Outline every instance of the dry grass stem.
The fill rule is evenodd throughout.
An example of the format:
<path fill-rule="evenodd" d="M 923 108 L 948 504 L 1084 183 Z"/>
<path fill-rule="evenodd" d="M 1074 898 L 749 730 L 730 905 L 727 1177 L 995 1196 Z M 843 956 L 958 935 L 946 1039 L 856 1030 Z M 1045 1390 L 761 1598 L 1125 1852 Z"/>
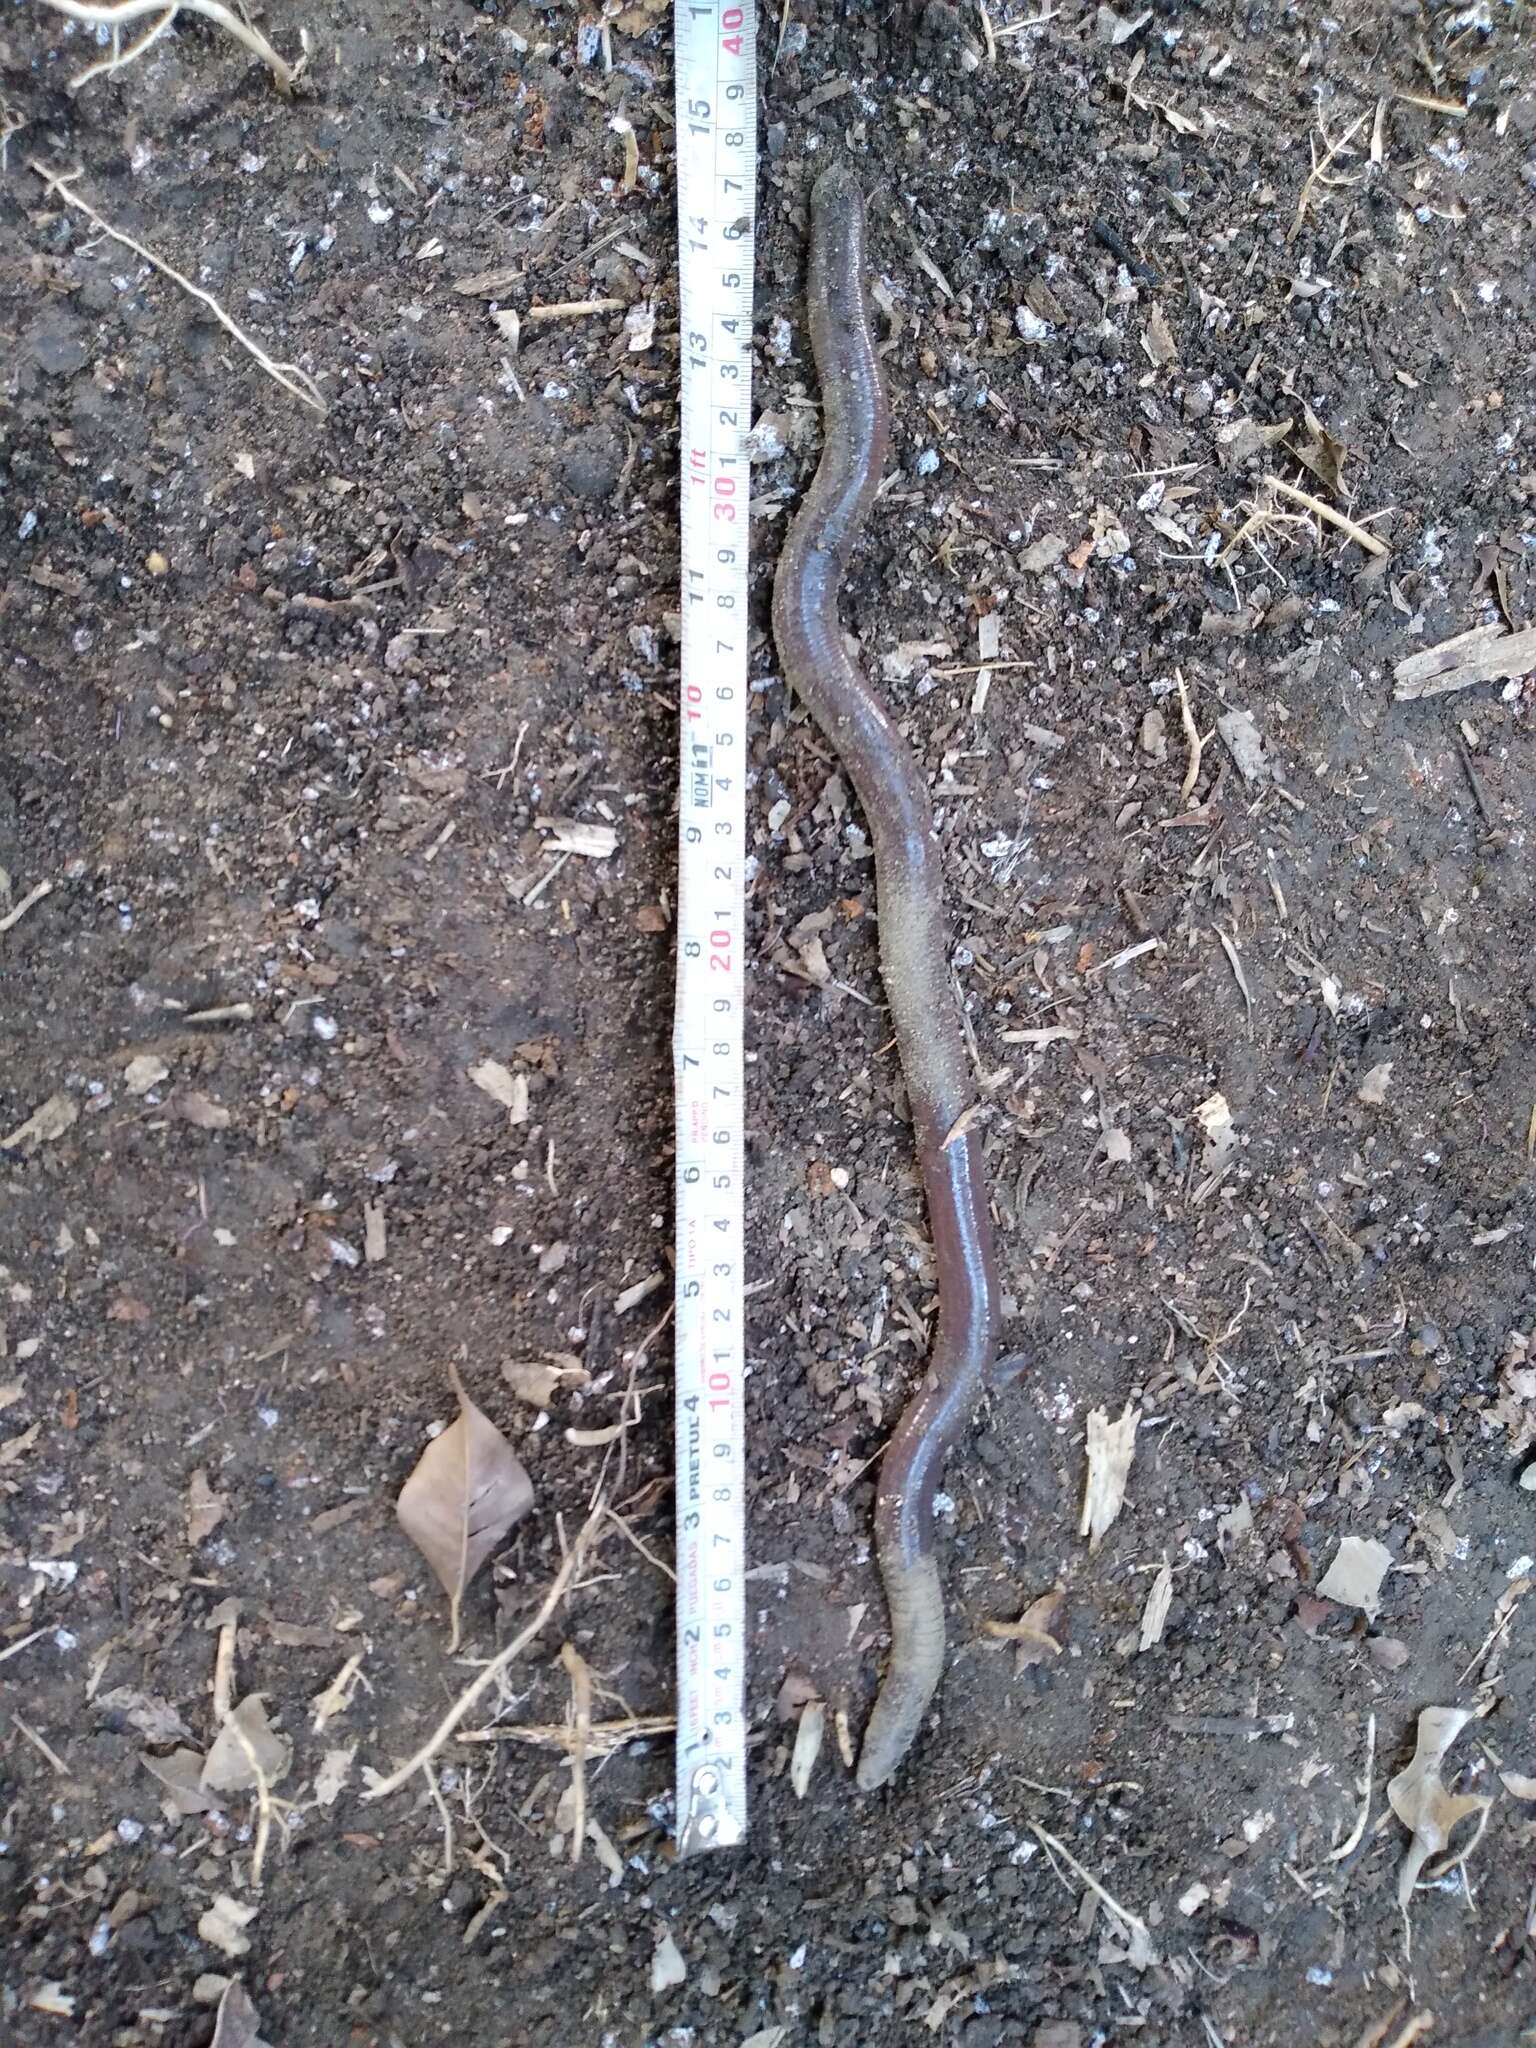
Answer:
<path fill-rule="evenodd" d="M 250 1885 L 253 1890 L 260 1889 L 265 1858 L 270 1839 L 274 1803 L 269 1780 L 258 1754 L 238 1718 L 230 1715 L 227 1724 L 234 1732 L 255 1778 L 258 1815 L 253 1844 Z"/>
<path fill-rule="evenodd" d="M 623 310 L 626 302 L 614 296 L 601 298 L 529 306 L 520 317 L 529 325 L 560 319 L 583 317 Z"/>
<path fill-rule="evenodd" d="M 1050 1854 L 1059 1856 L 1111 1913 L 1142 1939 L 1150 1950 L 1152 1945 L 1149 1929 L 1142 1918 L 1114 1898 L 1100 1882 L 1067 1848 L 1061 1840 L 1038 1824 L 1032 1822 L 1033 1831 Z"/>
<path fill-rule="evenodd" d="M 107 27 L 113 35 L 113 55 L 89 67 L 70 82 L 70 91 L 77 91 L 93 77 L 122 68 L 136 59 L 171 26 L 179 12 L 191 13 L 218 26 L 267 66 L 280 90 L 289 93 L 303 71 L 305 59 L 295 66 L 287 63 L 260 32 L 219 0 L 176 0 L 168 7 L 165 0 L 118 0 L 115 5 L 92 4 L 92 0 L 43 0 L 43 4 L 58 14 L 93 27 Z M 124 53 L 119 42 L 124 25 L 153 16 L 158 18 L 151 30 Z"/>
<path fill-rule="evenodd" d="M 216 299 L 132 236 L 110 224 L 72 188 L 72 178 L 81 175 L 76 171 L 68 180 L 33 157 L 28 165 L 59 200 L 86 217 L 97 230 L 129 249 L 199 302 L 270 377 L 303 403 L 324 416 L 329 406 L 313 379 L 297 365 L 277 361 L 226 312 Z"/>
<path fill-rule="evenodd" d="M 1363 1773 L 1363 1802 L 1354 1827 L 1344 1842 L 1330 1852 L 1328 1862 L 1340 1861 L 1350 1856 L 1363 1840 L 1371 1811 L 1372 1797 L 1372 1778 L 1376 1741 L 1376 1716 L 1373 1712 L 1368 1716 L 1366 1756 Z"/>
<path fill-rule="evenodd" d="M 72 1775 L 69 1766 L 50 1746 L 42 1736 L 18 1715 L 13 1714 L 13 1723 L 26 1740 L 33 1745 L 46 1760 L 58 1776 L 67 1777 Z"/>
<path fill-rule="evenodd" d="M 170 5 L 142 36 L 125 50 L 122 45 L 120 28 L 113 26 L 110 54 L 91 65 L 68 81 L 68 90 L 75 94 L 95 78 L 126 68 L 145 54 L 173 26 L 178 7 Z"/>
<path fill-rule="evenodd" d="M 1281 496 L 1335 527 L 1368 552 L 1378 557 L 1386 557 L 1391 553 L 1388 545 L 1352 518 L 1307 492 L 1270 474 L 1262 482 Z"/>
<path fill-rule="evenodd" d="M 586 1752 L 589 1760 L 605 1759 L 630 1742 L 667 1735 L 675 1732 L 675 1717 L 671 1715 L 633 1716 L 622 1720 L 591 1724 L 587 1731 Z M 458 1739 L 461 1743 L 478 1744 L 505 1741 L 520 1741 L 535 1747 L 570 1753 L 574 1739 L 572 1728 L 563 1724 L 501 1724 L 461 1734 Z"/>
<path fill-rule="evenodd" d="M 428 1762 L 424 1760 L 421 1765 L 421 1769 L 442 1822 L 444 1834 L 444 1868 L 446 1877 L 452 1878 L 455 1848 L 455 1837 L 452 1817 L 437 1780 L 432 1771 Z"/>
<path fill-rule="evenodd" d="M 0 921 L 0 935 L 10 930 L 38 903 L 52 893 L 55 885 L 51 880 L 45 880 L 35 885 Z"/>
<path fill-rule="evenodd" d="M 473 1706 L 496 1682 L 544 1628 L 577 1575 L 599 1524 L 606 1518 L 606 1504 L 599 1504 L 588 1516 L 566 1556 L 535 1616 L 519 1635 L 483 1667 L 479 1675 L 443 1717 L 423 1747 L 390 1776 L 370 1785 L 362 1796 L 370 1802 L 396 1792 L 437 1755 L 455 1733 Z"/>
<path fill-rule="evenodd" d="M 33 1631 L 0 1651 L 0 1664 L 22 1652 L 33 1644 L 51 1633 L 51 1629 L 43 1628 Z"/>
<path fill-rule="evenodd" d="M 1196 725 L 1189 702 L 1187 689 L 1181 672 L 1176 672 L 1182 726 L 1188 746 L 1188 757 L 1185 773 L 1180 789 L 1180 806 L 1187 805 L 1199 778 L 1204 746 Z"/>
<path fill-rule="evenodd" d="M 572 1739 L 569 1757 L 574 1811 L 570 1860 L 574 1864 L 579 1862 L 586 1833 L 587 1813 L 586 1763 L 591 1731 L 593 1682 L 590 1666 L 570 1642 L 562 1645 L 561 1660 L 571 1682 L 571 1700 L 569 1718 Z"/>
<path fill-rule="evenodd" d="M 234 1705 L 235 1663 L 238 1623 L 234 1618 L 221 1621 L 216 1641 L 214 1671 L 212 1681 L 212 1709 L 215 1728 L 221 1727 L 231 1714 Z"/>
<path fill-rule="evenodd" d="M 1321 159 L 1315 160 L 1313 167 L 1302 189 L 1295 219 L 1287 237 L 1287 243 L 1294 241 L 1304 223 L 1309 202 L 1315 188 L 1352 184 L 1358 182 L 1358 178 L 1331 178 L 1326 175 L 1333 162 L 1348 146 L 1371 114 L 1369 109 L 1359 116 L 1336 141 L 1328 144 Z"/>
<path fill-rule="evenodd" d="M 654 1552 L 636 1535 L 626 1519 L 613 1509 L 607 1509 L 608 1517 L 642 1558 L 675 1584 L 676 1574 L 673 1568 Z"/>

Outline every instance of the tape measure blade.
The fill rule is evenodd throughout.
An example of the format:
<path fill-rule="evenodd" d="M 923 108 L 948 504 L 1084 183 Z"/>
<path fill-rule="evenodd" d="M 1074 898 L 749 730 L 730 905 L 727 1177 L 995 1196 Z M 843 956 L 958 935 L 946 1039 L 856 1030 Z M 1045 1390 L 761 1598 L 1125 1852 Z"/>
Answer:
<path fill-rule="evenodd" d="M 677 1834 L 681 1854 L 739 1842 L 746 1830 L 743 1165 L 743 1059 L 749 465 L 744 443 L 751 421 L 751 339 L 756 163 L 755 12 L 748 0 L 678 0 L 675 17 L 681 339 L 682 643 L 679 760 L 678 960 L 673 1048 L 676 1124 Z"/>

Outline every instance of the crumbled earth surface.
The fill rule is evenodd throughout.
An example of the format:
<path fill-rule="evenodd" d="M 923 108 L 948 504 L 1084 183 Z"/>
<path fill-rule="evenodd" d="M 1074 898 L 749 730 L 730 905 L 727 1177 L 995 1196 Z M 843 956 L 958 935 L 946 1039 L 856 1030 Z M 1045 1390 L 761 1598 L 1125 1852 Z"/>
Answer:
<path fill-rule="evenodd" d="M 202 2047 L 232 1976 L 274 2043 L 1503 2047 L 1536 2036 L 1531 675 L 1394 698 L 1399 661 L 1477 625 L 1522 626 L 1536 600 L 1536 90 L 1520 6 L 790 6 L 762 49 L 751 898 L 750 1842 L 680 1866 L 665 1734 L 592 1758 L 575 1862 L 572 1774 L 558 1748 L 453 1741 L 404 1793 L 363 1798 L 529 1621 L 602 1483 L 607 1521 L 558 1616 L 464 1725 L 565 1725 L 580 1653 L 596 1719 L 670 1708 L 669 919 L 675 890 L 676 289 L 668 22 L 651 0 L 618 11 L 279 0 L 262 27 L 308 73 L 290 101 L 231 40 L 184 17 L 128 70 L 66 89 L 106 52 L 39 3 L 9 8 L 1 40 L 0 2015 L 6 2041 Z M 767 632 L 767 583 L 819 439 L 802 301 L 806 191 L 835 153 L 870 192 L 877 318 L 895 428 L 886 488 L 848 579 L 844 611 L 935 786 L 1015 1352 L 951 1467 L 943 1540 L 952 1663 L 937 1712 L 898 1783 L 855 1794 L 839 1736 L 858 1737 L 884 1652 L 869 1544 L 874 1457 L 921 1366 L 933 1282 L 879 977 L 868 845 L 836 762 L 786 694 Z M 507 1436 L 537 1500 L 468 1591 L 461 1651 L 392 1503 L 433 1429 L 455 1413 L 448 1367 Z M 1406 1920 L 1387 1784 L 1413 1753 L 1418 1714 L 1470 1708 L 1445 1785 L 1493 1802 L 1431 1860 Z M 70 191 L 182 272 L 325 395 L 326 416 L 276 382 L 212 318 L 34 169 L 81 171 Z M 1078 1532 L 1090 1411 L 1140 1415 L 1125 1505 L 1095 1551 Z M 261 1694 L 268 1790 L 195 1791 L 216 1707 Z M 817 1697 L 827 1736 L 802 1800 L 788 1768 L 797 1717 Z M 988 1633 L 1059 1588 L 1045 1642 Z M 532 1365 L 559 1368 L 547 1413 L 529 1403 Z"/>

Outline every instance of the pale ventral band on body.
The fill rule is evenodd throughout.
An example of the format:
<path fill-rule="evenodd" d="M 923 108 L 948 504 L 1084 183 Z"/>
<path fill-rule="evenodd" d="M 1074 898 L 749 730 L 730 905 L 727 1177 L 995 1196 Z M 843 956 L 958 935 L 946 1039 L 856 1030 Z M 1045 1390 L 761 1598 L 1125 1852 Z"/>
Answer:
<path fill-rule="evenodd" d="M 823 399 L 824 443 L 820 466 L 784 542 L 773 591 L 774 633 L 783 670 L 837 752 L 864 809 L 874 847 L 881 969 L 905 1077 L 936 1259 L 939 1301 L 936 1333 L 927 1365 L 883 1456 L 876 1509 L 876 1547 L 890 1614 L 892 1656 L 859 1755 L 858 1784 L 870 1790 L 890 1778 L 915 1738 L 942 1675 L 945 1644 L 943 1595 L 934 1546 L 934 1499 L 945 1456 L 967 1421 L 996 1354 L 999 1288 L 978 1133 L 957 1126 L 975 1097 L 950 979 L 941 862 L 927 783 L 911 751 L 845 650 L 836 603 L 842 572 L 876 494 L 888 444 L 888 414 L 865 300 L 865 210 L 861 187 L 847 167 L 823 171 L 812 191 L 808 302 L 810 334 Z"/>

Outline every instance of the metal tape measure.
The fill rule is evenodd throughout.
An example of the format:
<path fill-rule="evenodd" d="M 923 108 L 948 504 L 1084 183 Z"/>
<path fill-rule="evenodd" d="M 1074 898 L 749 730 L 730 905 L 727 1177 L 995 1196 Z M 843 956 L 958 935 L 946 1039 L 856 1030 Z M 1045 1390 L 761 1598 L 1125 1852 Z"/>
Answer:
<path fill-rule="evenodd" d="M 739 1843 L 746 1831 L 743 1170 L 744 1166 L 743 1044 L 746 835 L 749 463 L 756 158 L 756 27 L 753 0 L 675 0 L 676 146 L 680 258 L 682 623 L 678 915 L 674 1054 L 676 1141 L 677 1838 L 680 1854 Z"/>

